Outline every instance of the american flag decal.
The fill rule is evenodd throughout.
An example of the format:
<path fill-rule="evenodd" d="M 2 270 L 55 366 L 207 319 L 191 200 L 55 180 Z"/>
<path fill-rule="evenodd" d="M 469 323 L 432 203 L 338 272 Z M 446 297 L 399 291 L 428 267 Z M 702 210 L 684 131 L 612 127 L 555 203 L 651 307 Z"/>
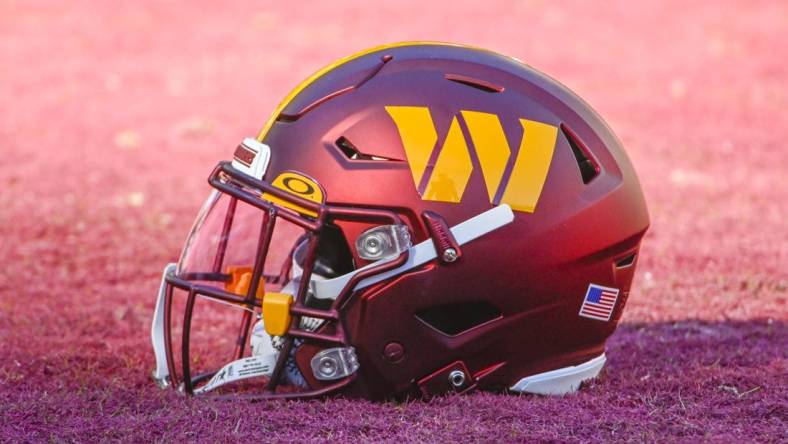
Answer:
<path fill-rule="evenodd" d="M 609 321 L 613 312 L 619 293 L 619 289 L 600 286 L 595 284 L 590 284 L 586 293 L 583 303 L 579 312 L 579 316 L 585 317 L 602 321 Z"/>

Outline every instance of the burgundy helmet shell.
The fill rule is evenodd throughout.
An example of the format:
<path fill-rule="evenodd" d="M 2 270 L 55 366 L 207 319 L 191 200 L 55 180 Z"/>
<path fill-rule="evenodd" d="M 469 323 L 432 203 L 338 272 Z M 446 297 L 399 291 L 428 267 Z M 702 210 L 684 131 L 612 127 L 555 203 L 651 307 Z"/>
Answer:
<path fill-rule="evenodd" d="M 153 328 L 157 380 L 192 393 L 256 397 L 305 397 L 337 392 L 374 399 L 489 389 L 548 394 L 574 392 L 582 381 L 596 376 L 604 364 L 605 342 L 617 326 L 629 294 L 641 239 L 649 224 L 645 202 L 634 170 L 614 133 L 588 105 L 561 84 L 514 59 L 481 49 L 441 43 L 403 43 L 376 48 L 341 60 L 306 80 L 279 106 L 256 139 L 248 139 L 237 148 L 232 162 L 220 162 L 208 180 L 216 190 L 198 217 L 178 265 L 166 268 Z M 215 301 L 230 302 L 229 315 L 214 318 L 241 328 L 221 367 L 194 372 L 191 333 L 195 308 Z M 179 292 L 185 294 L 184 323 L 173 322 L 173 301 Z M 170 325 L 181 328 L 179 342 Z"/>

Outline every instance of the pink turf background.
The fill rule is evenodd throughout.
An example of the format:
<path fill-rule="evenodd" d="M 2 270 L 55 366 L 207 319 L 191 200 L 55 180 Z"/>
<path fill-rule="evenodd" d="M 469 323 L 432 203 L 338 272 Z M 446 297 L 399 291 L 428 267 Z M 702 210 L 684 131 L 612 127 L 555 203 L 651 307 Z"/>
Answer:
<path fill-rule="evenodd" d="M 550 2 L 477 2 L 470 8 L 447 1 L 347 2 L 185 2 L 1 1 L 0 13 L 0 441 L 186 440 L 277 440 L 508 441 L 647 441 L 652 440 L 785 441 L 788 417 L 788 303 L 788 174 L 788 3 L 759 1 Z M 147 379 L 153 364 L 147 332 L 162 265 L 176 258 L 194 214 L 208 190 L 205 178 L 217 160 L 228 158 L 240 139 L 256 133 L 277 103 L 298 81 L 336 58 L 381 43 L 413 39 L 455 41 L 489 48 L 518 58 L 560 80 L 595 107 L 619 135 L 641 177 L 652 219 L 623 325 L 609 343 L 610 363 L 603 377 L 575 397 L 545 398 L 483 394 L 400 404 L 379 404 L 342 400 L 265 404 L 210 403 L 160 392 Z"/>

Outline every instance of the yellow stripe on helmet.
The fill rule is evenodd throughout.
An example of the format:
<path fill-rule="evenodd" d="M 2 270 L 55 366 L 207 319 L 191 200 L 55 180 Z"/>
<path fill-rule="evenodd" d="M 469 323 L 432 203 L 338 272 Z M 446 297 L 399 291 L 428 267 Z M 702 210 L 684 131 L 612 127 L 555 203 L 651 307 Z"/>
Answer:
<path fill-rule="evenodd" d="M 428 41 L 409 41 L 377 46 L 351 55 L 338 60 L 314 73 L 294 88 L 276 108 L 266 123 L 257 136 L 257 140 L 262 142 L 281 113 L 287 106 L 291 102 L 304 90 L 315 81 L 319 78 L 342 65 L 356 59 L 372 53 L 388 49 L 410 46 L 427 45 L 467 47 L 466 45 Z"/>

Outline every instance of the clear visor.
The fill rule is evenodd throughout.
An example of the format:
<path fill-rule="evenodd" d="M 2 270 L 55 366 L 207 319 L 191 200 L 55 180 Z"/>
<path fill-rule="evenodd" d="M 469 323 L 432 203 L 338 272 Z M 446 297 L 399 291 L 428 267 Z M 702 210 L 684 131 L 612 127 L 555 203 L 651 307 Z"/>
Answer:
<path fill-rule="evenodd" d="M 307 247 L 307 233 L 305 229 L 282 218 L 268 218 L 265 212 L 218 191 L 213 191 L 202 206 L 186 242 L 178 264 L 177 274 L 189 280 L 216 287 L 243 296 L 247 295 L 257 258 L 265 253 L 265 260 L 257 292 L 260 297 L 265 292 L 283 292 L 293 294 L 302 270 Z M 332 231 L 329 226 L 327 235 L 321 236 L 317 259 L 311 276 L 312 280 L 330 279 L 353 270 L 352 256 L 345 241 L 338 229 Z M 271 239 L 266 252 L 264 248 L 265 234 L 274 223 Z"/>
<path fill-rule="evenodd" d="M 179 279 L 229 292 L 246 299 L 251 296 L 260 300 L 267 294 L 276 293 L 297 295 L 310 242 L 307 230 L 283 218 L 273 216 L 230 195 L 214 190 L 203 204 L 185 244 L 175 273 Z M 252 365 L 242 361 L 232 361 L 246 355 L 243 349 L 250 346 L 251 356 L 260 371 L 258 376 L 267 377 L 275 364 L 283 338 L 269 336 L 263 329 L 262 312 L 242 304 L 228 303 L 215 298 L 200 297 L 191 316 L 190 342 L 192 375 L 223 375 L 232 373 L 228 365 Z M 310 276 L 311 281 L 330 279 L 353 271 L 353 260 L 347 243 L 340 230 L 332 225 L 324 225 L 321 230 Z M 306 383 L 293 359 L 302 342 L 298 340 L 287 359 L 282 382 L 302 390 Z M 239 336 L 248 337 L 248 341 L 232 341 L 233 333 L 239 331 L 237 312 L 221 309 L 228 306 L 247 311 L 252 323 L 241 322 Z M 310 284 L 303 304 L 318 309 L 328 308 L 332 301 L 318 300 L 312 297 Z M 303 317 L 298 326 L 313 333 L 324 323 L 320 319 Z M 208 381 L 199 378 L 195 392 L 207 391 L 219 386 L 217 376 Z M 352 363 L 349 359 L 320 355 L 327 363 L 320 371 L 332 370 L 331 362 Z M 173 335 L 182 338 L 180 326 L 176 323 Z M 259 268 L 260 279 L 254 284 L 255 268 Z M 177 297 L 174 305 L 182 304 L 185 298 Z M 346 367 L 337 368 L 337 374 L 342 376 L 341 371 Z M 176 289 L 176 294 L 184 293 L 184 289 Z M 236 384 L 227 387 L 237 389 Z M 185 311 L 177 306 L 176 311 Z"/>

